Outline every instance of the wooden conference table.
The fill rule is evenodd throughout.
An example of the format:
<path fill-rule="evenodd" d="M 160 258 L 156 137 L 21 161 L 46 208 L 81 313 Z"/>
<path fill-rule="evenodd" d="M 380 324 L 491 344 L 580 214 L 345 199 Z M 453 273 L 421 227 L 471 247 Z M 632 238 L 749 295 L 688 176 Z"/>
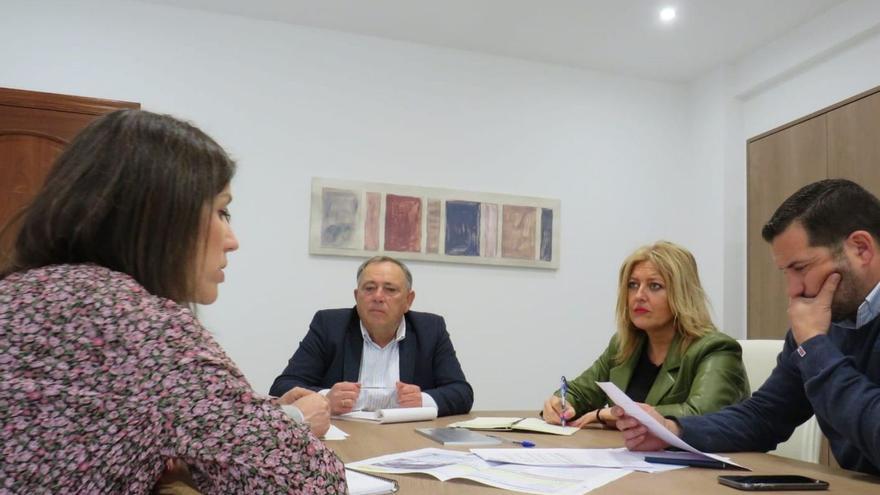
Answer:
<path fill-rule="evenodd" d="M 333 421 L 337 426 L 350 435 L 347 440 L 326 442 L 346 463 L 382 455 L 430 447 L 465 450 L 469 447 L 445 447 L 415 432 L 415 428 L 444 426 L 450 423 L 480 416 L 533 416 L 535 411 L 477 411 L 468 415 L 452 416 L 430 421 L 380 425 L 370 423 L 347 421 Z M 591 492 L 591 494 L 613 494 L 618 495 L 650 493 L 654 495 L 691 493 L 700 494 L 721 494 L 734 495 L 742 492 L 716 483 L 719 474 L 748 474 L 748 472 L 697 468 L 685 468 L 668 472 L 651 474 L 635 472 Z M 729 455 L 734 461 L 751 469 L 753 474 L 798 474 L 830 482 L 829 492 L 852 495 L 865 494 L 880 495 L 880 478 L 845 470 L 780 457 L 762 453 L 740 453 Z M 498 432 L 493 434 L 516 440 L 532 440 L 538 447 L 607 448 L 622 446 L 622 437 L 618 431 L 587 428 L 569 436 L 563 436 L 524 432 Z M 398 480 L 401 494 L 500 494 L 501 490 L 466 480 L 439 481 L 429 475 L 419 474 L 402 475 L 382 475 Z M 497 447 L 522 448 L 512 444 L 504 443 Z"/>

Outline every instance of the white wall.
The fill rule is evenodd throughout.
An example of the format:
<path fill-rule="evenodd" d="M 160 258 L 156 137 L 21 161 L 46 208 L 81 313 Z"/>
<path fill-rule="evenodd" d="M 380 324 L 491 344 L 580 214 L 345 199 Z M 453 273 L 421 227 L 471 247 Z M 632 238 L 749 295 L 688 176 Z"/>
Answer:
<path fill-rule="evenodd" d="M 746 319 L 746 141 L 750 138 L 880 85 L 880 2 L 873 0 L 851 0 L 834 8 L 742 59 L 719 68 L 689 85 L 695 140 L 694 158 L 714 170 L 722 170 L 724 237 L 723 327 L 734 336 L 739 328 L 745 337 Z"/>
<path fill-rule="evenodd" d="M 725 191 L 720 160 L 698 161 L 691 158 L 692 113 L 688 88 L 490 56 L 136 3 L 135 2 L 6 2 L 0 21 L 0 86 L 137 101 L 150 110 L 172 113 L 196 122 L 238 158 L 240 169 L 234 184 L 233 223 L 243 247 L 232 256 L 219 302 L 202 310 L 203 319 L 258 390 L 265 391 L 297 346 L 315 309 L 351 305 L 357 259 L 309 256 L 307 239 L 310 178 L 317 176 L 560 198 L 562 205 L 561 269 L 553 271 L 411 262 L 417 294 L 414 309 L 445 314 L 461 362 L 476 391 L 476 408 L 538 408 L 563 373 L 573 377 L 593 361 L 613 333 L 613 310 L 618 264 L 634 247 L 663 237 L 691 247 L 700 263 L 704 282 L 719 319 L 723 319 L 725 227 L 721 202 Z M 720 110 L 709 121 L 713 128 L 726 117 Z M 714 144 L 720 133 L 705 129 Z M 718 152 L 707 142 L 704 154 Z"/>

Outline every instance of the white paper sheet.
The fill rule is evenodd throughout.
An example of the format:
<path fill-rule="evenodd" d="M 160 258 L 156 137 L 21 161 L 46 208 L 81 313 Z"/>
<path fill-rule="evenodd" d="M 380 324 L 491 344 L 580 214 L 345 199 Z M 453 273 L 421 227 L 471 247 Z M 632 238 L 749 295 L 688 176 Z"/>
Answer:
<path fill-rule="evenodd" d="M 397 486 L 393 481 L 382 479 L 355 471 L 346 468 L 346 479 L 349 495 L 378 495 L 392 493 L 396 492 Z"/>
<path fill-rule="evenodd" d="M 642 424 L 652 433 L 659 438 L 672 446 L 719 461 L 740 467 L 744 467 L 732 462 L 726 458 L 716 455 L 702 452 L 688 444 L 657 421 L 624 393 L 621 389 L 611 382 L 595 382 L 607 395 L 614 403 L 623 408 L 626 413 L 635 418 Z"/>
<path fill-rule="evenodd" d="M 340 440 L 344 440 L 350 435 L 345 432 L 339 428 L 332 424 L 331 423 L 330 427 L 323 437 L 321 437 L 324 441 L 333 440 L 333 441 Z"/>
<path fill-rule="evenodd" d="M 537 448 L 521 449 L 473 448 L 469 450 L 485 461 L 533 466 L 556 467 L 602 467 L 606 468 L 651 469 L 653 465 L 644 461 L 644 453 L 633 453 L 624 448 L 612 449 L 582 449 L 560 448 Z"/>
<path fill-rule="evenodd" d="M 426 473 L 442 481 L 456 478 L 467 479 L 504 490 L 541 495 L 581 495 L 591 490 L 629 474 L 631 470 L 592 468 L 555 468 L 509 464 L 500 465 L 489 463 L 470 453 L 432 448 L 428 448 L 383 456 L 347 464 L 347 468 L 376 473 Z"/>

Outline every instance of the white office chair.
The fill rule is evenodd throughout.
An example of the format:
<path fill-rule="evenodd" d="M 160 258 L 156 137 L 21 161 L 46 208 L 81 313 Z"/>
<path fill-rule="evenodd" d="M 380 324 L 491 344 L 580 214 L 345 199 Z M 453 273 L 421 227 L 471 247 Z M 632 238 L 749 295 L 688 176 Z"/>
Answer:
<path fill-rule="evenodd" d="M 739 340 L 743 353 L 742 358 L 748 375 L 750 387 L 753 393 L 763 384 L 775 367 L 777 358 L 783 347 L 784 340 Z M 776 450 L 769 453 L 794 459 L 817 463 L 819 459 L 822 434 L 815 417 L 813 415 L 808 421 L 798 427 L 787 441 L 778 445 Z"/>

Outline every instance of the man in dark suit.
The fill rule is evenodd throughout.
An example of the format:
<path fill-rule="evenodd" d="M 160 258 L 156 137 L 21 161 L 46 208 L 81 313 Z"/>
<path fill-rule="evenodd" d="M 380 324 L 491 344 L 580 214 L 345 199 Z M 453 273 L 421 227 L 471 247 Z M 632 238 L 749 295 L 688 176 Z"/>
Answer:
<path fill-rule="evenodd" d="M 442 317 L 434 314 L 408 311 L 415 297 L 411 273 L 403 263 L 393 258 L 381 256 L 366 260 L 357 271 L 356 308 L 321 310 L 315 314 L 308 332 L 281 375 L 276 378 L 270 390 L 271 395 L 280 396 L 294 387 L 303 387 L 323 393 L 329 401 L 332 414 L 337 415 L 365 408 L 435 406 L 439 416 L 468 413 L 473 403 L 473 392 L 463 373 Z"/>

